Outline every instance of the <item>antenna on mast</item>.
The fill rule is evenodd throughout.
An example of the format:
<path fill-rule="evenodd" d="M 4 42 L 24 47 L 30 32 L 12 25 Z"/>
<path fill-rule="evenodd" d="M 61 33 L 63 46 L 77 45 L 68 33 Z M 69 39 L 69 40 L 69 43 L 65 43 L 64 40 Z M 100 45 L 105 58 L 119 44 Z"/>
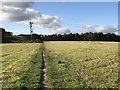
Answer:
<path fill-rule="evenodd" d="M 31 39 L 31 42 L 33 37 L 32 38 L 33 31 L 33 27 L 32 29 L 33 22 L 31 21 L 29 23 L 30 27 L 30 31 Z"/>

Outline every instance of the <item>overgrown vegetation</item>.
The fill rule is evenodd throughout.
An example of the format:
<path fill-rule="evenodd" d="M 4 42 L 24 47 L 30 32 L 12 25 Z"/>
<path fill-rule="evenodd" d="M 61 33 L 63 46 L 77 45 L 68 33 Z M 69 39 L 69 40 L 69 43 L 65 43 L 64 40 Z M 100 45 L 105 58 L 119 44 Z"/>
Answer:
<path fill-rule="evenodd" d="M 41 66 L 42 58 L 41 54 L 42 52 L 41 44 L 37 43 L 25 43 L 19 44 L 13 43 L 15 44 L 2 44 L 2 50 L 3 48 L 2 53 L 2 82 L 3 80 L 2 87 L 3 89 L 8 88 L 23 89 L 40 88 L 40 77 L 41 69 L 40 71 Z"/>
<path fill-rule="evenodd" d="M 117 88 L 118 86 L 118 66 L 117 68 L 118 62 L 118 43 L 110 42 L 45 42 L 46 49 L 45 49 L 47 65 L 48 77 L 48 81 L 49 87 L 54 88 Z"/>

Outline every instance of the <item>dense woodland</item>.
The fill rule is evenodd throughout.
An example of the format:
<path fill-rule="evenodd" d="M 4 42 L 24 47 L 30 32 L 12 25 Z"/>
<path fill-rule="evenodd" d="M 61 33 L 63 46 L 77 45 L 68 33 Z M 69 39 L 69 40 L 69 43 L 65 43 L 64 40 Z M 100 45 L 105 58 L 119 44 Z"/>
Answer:
<path fill-rule="evenodd" d="M 113 33 L 109 33 L 105 34 L 101 32 L 97 33 L 94 33 L 90 32 L 78 34 L 79 33 L 73 33 L 61 35 L 61 34 L 45 35 L 32 34 L 32 41 L 31 40 L 31 36 L 30 34 L 26 35 L 26 34 L 13 35 L 13 33 L 11 32 L 4 31 L 6 30 L 4 28 L 0 28 L 0 34 L 2 34 L 2 38 L 1 42 L 6 43 L 15 42 L 34 42 L 49 41 L 120 41 L 120 36 Z"/>

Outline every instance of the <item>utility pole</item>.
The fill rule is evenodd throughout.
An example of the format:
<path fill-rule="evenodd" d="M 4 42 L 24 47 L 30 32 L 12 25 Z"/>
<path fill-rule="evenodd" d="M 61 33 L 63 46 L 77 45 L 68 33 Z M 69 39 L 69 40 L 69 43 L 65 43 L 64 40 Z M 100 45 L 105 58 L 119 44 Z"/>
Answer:
<path fill-rule="evenodd" d="M 31 21 L 29 23 L 30 27 L 30 31 L 31 39 L 31 42 L 33 37 L 32 38 L 33 31 L 33 27 L 32 29 L 33 22 Z"/>

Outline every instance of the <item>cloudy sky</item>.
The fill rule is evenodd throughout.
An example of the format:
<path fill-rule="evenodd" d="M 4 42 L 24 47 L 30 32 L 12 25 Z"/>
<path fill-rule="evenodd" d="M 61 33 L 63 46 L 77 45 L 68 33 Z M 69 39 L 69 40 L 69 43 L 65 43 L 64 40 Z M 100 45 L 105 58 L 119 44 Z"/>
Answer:
<path fill-rule="evenodd" d="M 0 13 L 3 13 L 1 14 L 0 15 L 0 27 L 2 27 L 6 29 L 7 31 L 11 31 L 15 33 L 13 34 L 20 34 L 20 33 L 24 34 L 28 34 L 30 33 L 29 28 L 29 22 L 32 21 L 33 21 L 33 27 L 34 33 L 43 34 L 51 34 L 58 33 L 56 34 L 73 33 L 91 32 L 116 33 L 117 33 L 118 19 L 118 3 L 116 2 L 2 2 Z"/>

